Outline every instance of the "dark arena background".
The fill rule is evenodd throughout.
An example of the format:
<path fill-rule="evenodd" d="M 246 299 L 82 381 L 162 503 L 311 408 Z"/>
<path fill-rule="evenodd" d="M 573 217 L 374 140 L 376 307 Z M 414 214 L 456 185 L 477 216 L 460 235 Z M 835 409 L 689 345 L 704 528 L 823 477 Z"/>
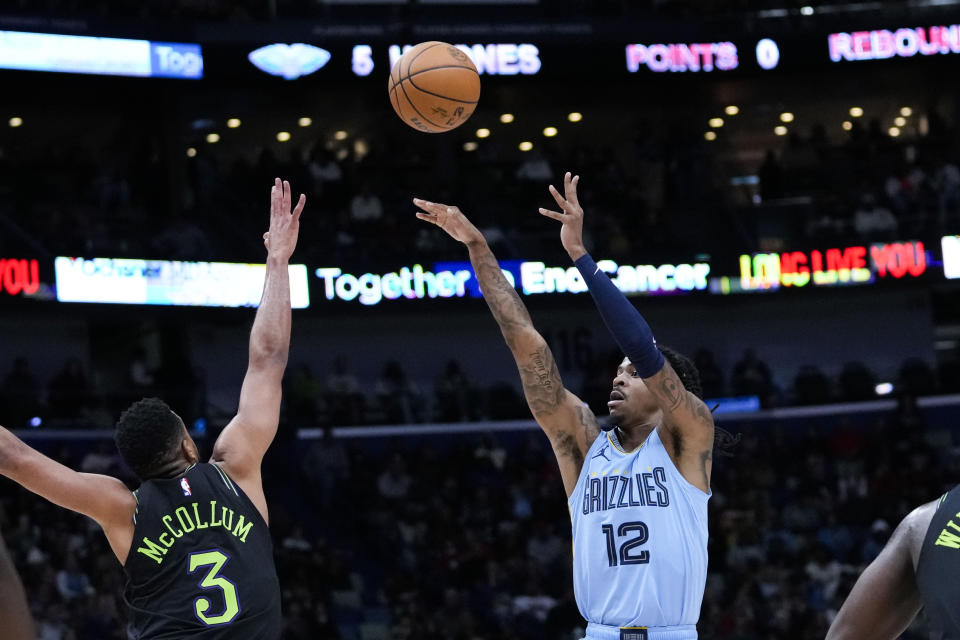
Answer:
<path fill-rule="evenodd" d="M 710 513 L 709 574 L 698 629 L 703 640 L 821 639 L 858 575 L 909 511 L 960 482 L 957 413 L 960 403 L 960 102 L 960 4 L 950 0 L 804 3 L 792 0 L 603 0 L 189 0 L 92 2 L 4 0 L 0 10 L 0 422 L 31 445 L 73 468 L 117 476 L 135 486 L 111 442 L 116 416 L 133 400 L 157 394 L 183 416 L 205 454 L 234 412 L 247 356 L 247 337 L 261 290 L 269 187 L 278 175 L 308 197 L 293 269 L 293 333 L 280 432 L 263 465 L 288 640 L 576 640 L 585 629 L 572 595 L 570 521 L 552 450 L 524 404 L 516 367 L 480 295 L 463 246 L 415 218 L 412 196 L 459 205 L 481 227 L 555 354 L 564 382 L 602 417 L 620 355 L 561 249 L 557 225 L 537 214 L 567 169 L 580 174 L 588 250 L 608 264 L 661 341 L 694 357 L 718 425 L 742 436 L 731 457 L 716 457 Z M 0 528 L 22 577 L 43 640 L 105 640 L 124 636 L 123 573 L 97 526 L 0 479 Z M 482 94 L 474 116 L 453 132 L 424 135 L 394 115 L 386 91 L 391 64 L 409 44 L 447 41 L 469 52 L 481 73 Z M 902 638 L 928 638 L 923 613 Z"/>

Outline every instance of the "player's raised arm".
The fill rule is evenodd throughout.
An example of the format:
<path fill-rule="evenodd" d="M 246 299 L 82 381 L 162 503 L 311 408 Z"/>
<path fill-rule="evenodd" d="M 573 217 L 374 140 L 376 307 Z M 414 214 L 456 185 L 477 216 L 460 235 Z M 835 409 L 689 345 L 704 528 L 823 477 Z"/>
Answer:
<path fill-rule="evenodd" d="M 269 231 L 263 237 L 268 252 L 263 294 L 250 334 L 248 368 L 242 385 L 237 415 L 224 430 L 215 444 L 212 458 L 241 486 L 266 520 L 267 510 L 260 474 L 261 461 L 277 433 L 281 401 L 281 383 L 288 357 L 291 327 L 291 308 L 288 263 L 297 243 L 300 216 L 305 204 L 305 196 L 301 196 L 291 212 L 292 196 L 290 184 L 277 178 L 271 192 L 271 207 Z"/>
<path fill-rule="evenodd" d="M 125 557 L 133 535 L 132 517 L 136 507 L 135 498 L 123 482 L 116 478 L 103 475 L 77 472 L 31 448 L 8 430 L 0 426 L 0 474 L 16 482 L 28 490 L 58 505 L 89 517 L 102 527 L 113 550 L 120 557 Z"/>
<path fill-rule="evenodd" d="M 937 503 L 931 502 L 917 508 L 903 519 L 878 557 L 864 570 L 829 628 L 826 640 L 860 640 L 866 638 L 873 640 L 894 640 L 907 628 L 922 607 L 921 595 L 917 585 L 915 569 L 915 562 Z"/>
<path fill-rule="evenodd" d="M 714 426 L 711 413 L 700 399 L 686 389 L 676 372 L 657 347 L 650 328 L 639 312 L 596 264 L 585 248 L 582 235 L 584 213 L 578 201 L 577 190 L 579 176 L 572 177 L 568 171 L 564 179 L 565 192 L 563 196 L 551 185 L 548 189 L 560 208 L 560 212 L 540 208 L 540 214 L 562 222 L 561 242 L 583 277 L 598 309 L 613 337 L 629 360 L 633 368 L 656 398 L 664 417 L 664 426 L 680 437 L 681 447 L 675 453 L 678 468 L 689 481 L 703 490 L 708 492 L 714 437 Z"/>
<path fill-rule="evenodd" d="M 5 546 L 2 536 L 0 536 L 0 620 L 3 624 L 3 637 L 9 640 L 34 640 L 36 636 L 30 611 L 27 603 L 23 586 Z"/>
<path fill-rule="evenodd" d="M 426 213 L 417 212 L 417 217 L 438 226 L 455 239 L 466 245 L 485 300 L 498 324 L 518 366 L 527 402 L 534 416 L 549 438 L 557 458 L 568 497 L 575 487 L 587 450 L 600 430 L 589 408 L 576 396 L 564 388 L 556 363 L 546 342 L 533 326 L 530 316 L 514 288 L 507 280 L 481 232 L 455 207 L 414 199 L 414 203 Z"/>

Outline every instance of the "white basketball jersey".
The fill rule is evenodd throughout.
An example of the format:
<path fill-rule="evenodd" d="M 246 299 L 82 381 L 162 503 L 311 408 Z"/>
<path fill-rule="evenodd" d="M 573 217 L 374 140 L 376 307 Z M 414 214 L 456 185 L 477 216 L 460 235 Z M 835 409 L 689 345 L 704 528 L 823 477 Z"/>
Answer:
<path fill-rule="evenodd" d="M 616 627 L 667 627 L 696 624 L 699 617 L 707 573 L 707 503 L 711 495 L 690 484 L 676 468 L 655 429 L 641 446 L 632 452 L 624 452 L 614 432 L 601 433 L 589 449 L 575 490 L 569 499 L 573 533 L 575 597 L 581 614 L 589 622 Z"/>

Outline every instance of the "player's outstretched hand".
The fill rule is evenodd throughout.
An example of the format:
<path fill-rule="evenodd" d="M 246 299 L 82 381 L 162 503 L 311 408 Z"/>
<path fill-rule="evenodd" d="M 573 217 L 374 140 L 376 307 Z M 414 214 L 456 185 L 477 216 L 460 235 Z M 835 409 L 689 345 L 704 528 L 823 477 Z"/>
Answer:
<path fill-rule="evenodd" d="M 271 190 L 271 207 L 269 231 L 264 234 L 264 243 L 268 251 L 269 256 L 283 260 L 289 260 L 296 246 L 299 229 L 299 219 L 306 201 L 305 195 L 301 194 L 295 208 L 291 211 L 292 192 L 289 182 L 276 178 L 274 185 Z"/>
<path fill-rule="evenodd" d="M 565 193 L 563 197 L 553 185 L 549 185 L 549 191 L 557 203 L 562 212 L 558 212 L 540 207 L 539 212 L 545 216 L 561 222 L 561 242 L 571 259 L 575 261 L 587 253 L 583 241 L 583 219 L 584 213 L 578 201 L 577 188 L 580 176 L 571 176 L 571 172 L 567 172 L 564 177 L 564 187 Z"/>
<path fill-rule="evenodd" d="M 431 223 L 441 228 L 456 240 L 468 245 L 475 242 L 480 242 L 484 240 L 482 233 L 474 226 L 458 207 L 426 201 L 418 198 L 413 198 L 414 204 L 425 212 L 417 212 L 416 216 L 420 219 Z"/>

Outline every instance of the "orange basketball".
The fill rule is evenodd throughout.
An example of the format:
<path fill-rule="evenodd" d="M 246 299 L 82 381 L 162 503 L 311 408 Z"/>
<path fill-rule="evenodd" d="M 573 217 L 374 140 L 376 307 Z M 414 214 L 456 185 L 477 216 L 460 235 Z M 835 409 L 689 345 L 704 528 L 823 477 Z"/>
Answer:
<path fill-rule="evenodd" d="M 395 111 L 405 123 L 421 131 L 433 133 L 449 131 L 464 123 L 473 112 L 478 102 L 480 93 L 480 79 L 475 65 L 463 51 L 449 44 L 436 41 L 430 41 L 418 44 L 403 54 L 392 68 L 389 83 L 389 98 Z"/>

